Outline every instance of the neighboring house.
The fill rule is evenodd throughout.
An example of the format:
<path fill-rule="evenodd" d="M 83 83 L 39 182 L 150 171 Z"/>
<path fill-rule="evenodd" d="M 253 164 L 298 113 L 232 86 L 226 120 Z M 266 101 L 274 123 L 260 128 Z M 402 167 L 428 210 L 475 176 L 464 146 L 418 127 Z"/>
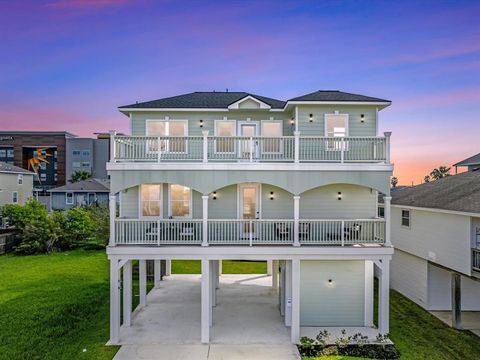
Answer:
<path fill-rule="evenodd" d="M 81 181 L 68 184 L 64 186 L 49 190 L 50 194 L 50 206 L 51 210 L 61 210 L 69 208 L 98 204 L 99 205 L 108 206 L 110 186 L 108 181 L 97 179 L 88 179 Z"/>
<path fill-rule="evenodd" d="M 455 327 L 460 325 L 457 316 L 460 310 L 480 312 L 480 171 L 459 174 L 392 193 L 392 242 L 395 247 L 395 253 L 392 260 L 391 287 L 400 292 L 427 310 L 455 310 L 453 319 Z"/>
<path fill-rule="evenodd" d="M 392 104 L 387 100 L 337 91 L 319 91 L 285 101 L 243 92 L 198 92 L 119 107 L 120 111 L 129 117 L 131 136 L 112 136 L 111 161 L 106 165 L 111 181 L 110 195 L 111 237 L 107 251 L 111 264 L 111 293 L 110 344 L 118 344 L 131 324 L 132 260 L 140 260 L 140 307 L 146 304 L 145 260 L 154 260 L 157 280 L 160 260 L 185 259 L 201 260 L 202 277 L 199 310 L 201 314 L 201 341 L 208 344 L 216 316 L 212 314 L 222 259 L 266 260 L 273 262 L 273 284 L 279 279 L 279 316 L 290 329 L 292 342 L 296 342 L 311 329 L 328 327 L 336 329 L 349 328 L 358 332 L 387 334 L 389 330 L 389 265 L 393 250 L 390 241 L 390 177 L 394 168 L 390 161 L 390 133 L 378 134 L 379 111 Z M 374 270 L 379 276 L 379 309 L 378 330 L 373 326 Z M 385 220 L 377 217 L 377 196 L 379 192 L 386 194 Z M 120 315 L 120 270 L 123 270 L 123 324 Z M 160 339 L 164 330 L 176 324 L 160 324 L 153 336 Z M 239 337 L 246 329 L 238 329 Z M 120 204 L 117 217 L 117 198 Z"/>
<path fill-rule="evenodd" d="M 23 205 L 28 199 L 32 197 L 33 183 L 34 173 L 13 165 L 4 162 L 0 162 L 0 206 L 7 204 L 19 204 Z"/>
<path fill-rule="evenodd" d="M 457 174 L 458 167 L 467 167 L 468 172 L 469 171 L 473 171 L 480 170 L 480 153 L 477 154 L 472 156 L 468 158 L 456 163 L 453 166 L 455 167 L 455 171 Z"/>

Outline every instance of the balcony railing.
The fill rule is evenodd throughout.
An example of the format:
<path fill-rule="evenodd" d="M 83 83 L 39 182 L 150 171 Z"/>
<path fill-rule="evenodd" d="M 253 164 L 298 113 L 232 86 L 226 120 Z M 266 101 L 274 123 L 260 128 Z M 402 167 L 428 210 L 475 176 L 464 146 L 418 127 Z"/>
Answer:
<path fill-rule="evenodd" d="M 305 245 L 328 246 L 348 246 L 368 244 L 374 244 L 383 245 L 385 241 L 385 219 L 358 219 L 338 220 L 334 219 L 322 220 L 307 220 L 299 219 L 297 225 L 295 220 L 272 219 L 242 220 L 237 219 L 227 220 L 208 219 L 207 221 L 192 219 L 185 220 L 171 219 L 150 220 L 138 219 L 126 219 L 116 218 L 115 222 L 114 235 L 115 245 L 150 245 L 154 246 L 169 245 L 243 245 L 247 246 L 264 245 Z"/>
<path fill-rule="evenodd" d="M 270 137 L 224 137 L 208 136 L 205 131 L 204 136 L 185 136 L 181 137 L 151 136 L 120 136 L 112 135 L 111 161 L 116 162 L 296 162 L 321 162 L 344 163 L 362 162 L 381 163 L 390 163 L 390 132 L 384 137 L 300 137 L 298 133 L 294 136 Z"/>
<path fill-rule="evenodd" d="M 472 269 L 476 271 L 480 272 L 480 249 L 472 248 Z"/>

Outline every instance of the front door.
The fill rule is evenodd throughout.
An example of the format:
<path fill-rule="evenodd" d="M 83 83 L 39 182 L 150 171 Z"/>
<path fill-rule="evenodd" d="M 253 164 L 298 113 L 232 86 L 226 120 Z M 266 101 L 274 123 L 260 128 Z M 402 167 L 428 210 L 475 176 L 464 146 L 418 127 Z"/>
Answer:
<path fill-rule="evenodd" d="M 240 140 L 239 149 L 240 154 L 239 155 L 240 159 L 245 160 L 252 161 L 258 159 L 258 139 L 254 138 L 258 136 L 258 124 L 254 122 L 239 122 L 239 135 L 244 138 Z"/>
<path fill-rule="evenodd" d="M 248 237 L 248 238 L 256 236 L 256 227 L 255 222 L 251 222 L 250 220 L 255 220 L 260 218 L 259 197 L 259 193 L 260 193 L 258 184 L 243 184 L 239 186 L 240 207 L 239 212 L 240 219 L 244 220 L 242 223 L 242 237 Z"/>

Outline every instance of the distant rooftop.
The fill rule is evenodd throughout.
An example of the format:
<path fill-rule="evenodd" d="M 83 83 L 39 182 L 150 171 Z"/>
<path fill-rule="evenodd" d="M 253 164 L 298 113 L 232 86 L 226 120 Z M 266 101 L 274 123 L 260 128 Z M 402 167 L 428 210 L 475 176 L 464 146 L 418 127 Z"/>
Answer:
<path fill-rule="evenodd" d="M 459 162 L 454 164 L 453 166 L 469 166 L 480 165 L 480 153 L 477 154 L 472 156 Z"/>
<path fill-rule="evenodd" d="M 0 131 L 0 136 L 4 136 L 8 135 L 12 136 L 13 135 L 63 135 L 66 137 L 77 137 L 77 135 L 71 133 L 66 131 Z"/>
<path fill-rule="evenodd" d="M 8 164 L 4 162 L 0 162 L 0 173 L 18 173 L 31 175 L 35 175 L 34 173 L 14 165 Z"/>
<path fill-rule="evenodd" d="M 73 183 L 69 183 L 63 186 L 48 190 L 50 192 L 55 192 L 78 191 L 82 191 L 103 192 L 109 192 L 110 188 L 109 180 L 104 180 L 92 178 Z"/>

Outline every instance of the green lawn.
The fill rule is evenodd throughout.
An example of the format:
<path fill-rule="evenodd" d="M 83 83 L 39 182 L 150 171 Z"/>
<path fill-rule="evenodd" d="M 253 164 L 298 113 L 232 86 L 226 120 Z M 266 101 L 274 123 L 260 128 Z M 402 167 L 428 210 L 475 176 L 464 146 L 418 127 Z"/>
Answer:
<path fill-rule="evenodd" d="M 109 285 L 108 263 L 104 252 L 80 250 L 46 256 L 0 256 L 0 359 L 10 360 L 23 359 L 111 359 L 119 348 L 104 346 L 108 339 Z M 480 360 L 480 339 L 468 333 L 451 329 L 435 318 L 397 293 L 392 290 L 391 297 L 391 337 L 401 352 L 403 360 L 420 360 L 424 359 L 441 360 Z M 266 273 L 266 263 L 260 262 L 223 261 L 223 273 Z M 200 264 L 196 261 L 173 261 L 172 266 L 173 273 L 199 273 Z M 322 360 L 346 360 L 355 358 L 337 357 L 323 357 Z M 138 293 L 136 282 L 134 280 L 134 294 Z M 134 303 L 139 300 L 135 296 Z"/>

